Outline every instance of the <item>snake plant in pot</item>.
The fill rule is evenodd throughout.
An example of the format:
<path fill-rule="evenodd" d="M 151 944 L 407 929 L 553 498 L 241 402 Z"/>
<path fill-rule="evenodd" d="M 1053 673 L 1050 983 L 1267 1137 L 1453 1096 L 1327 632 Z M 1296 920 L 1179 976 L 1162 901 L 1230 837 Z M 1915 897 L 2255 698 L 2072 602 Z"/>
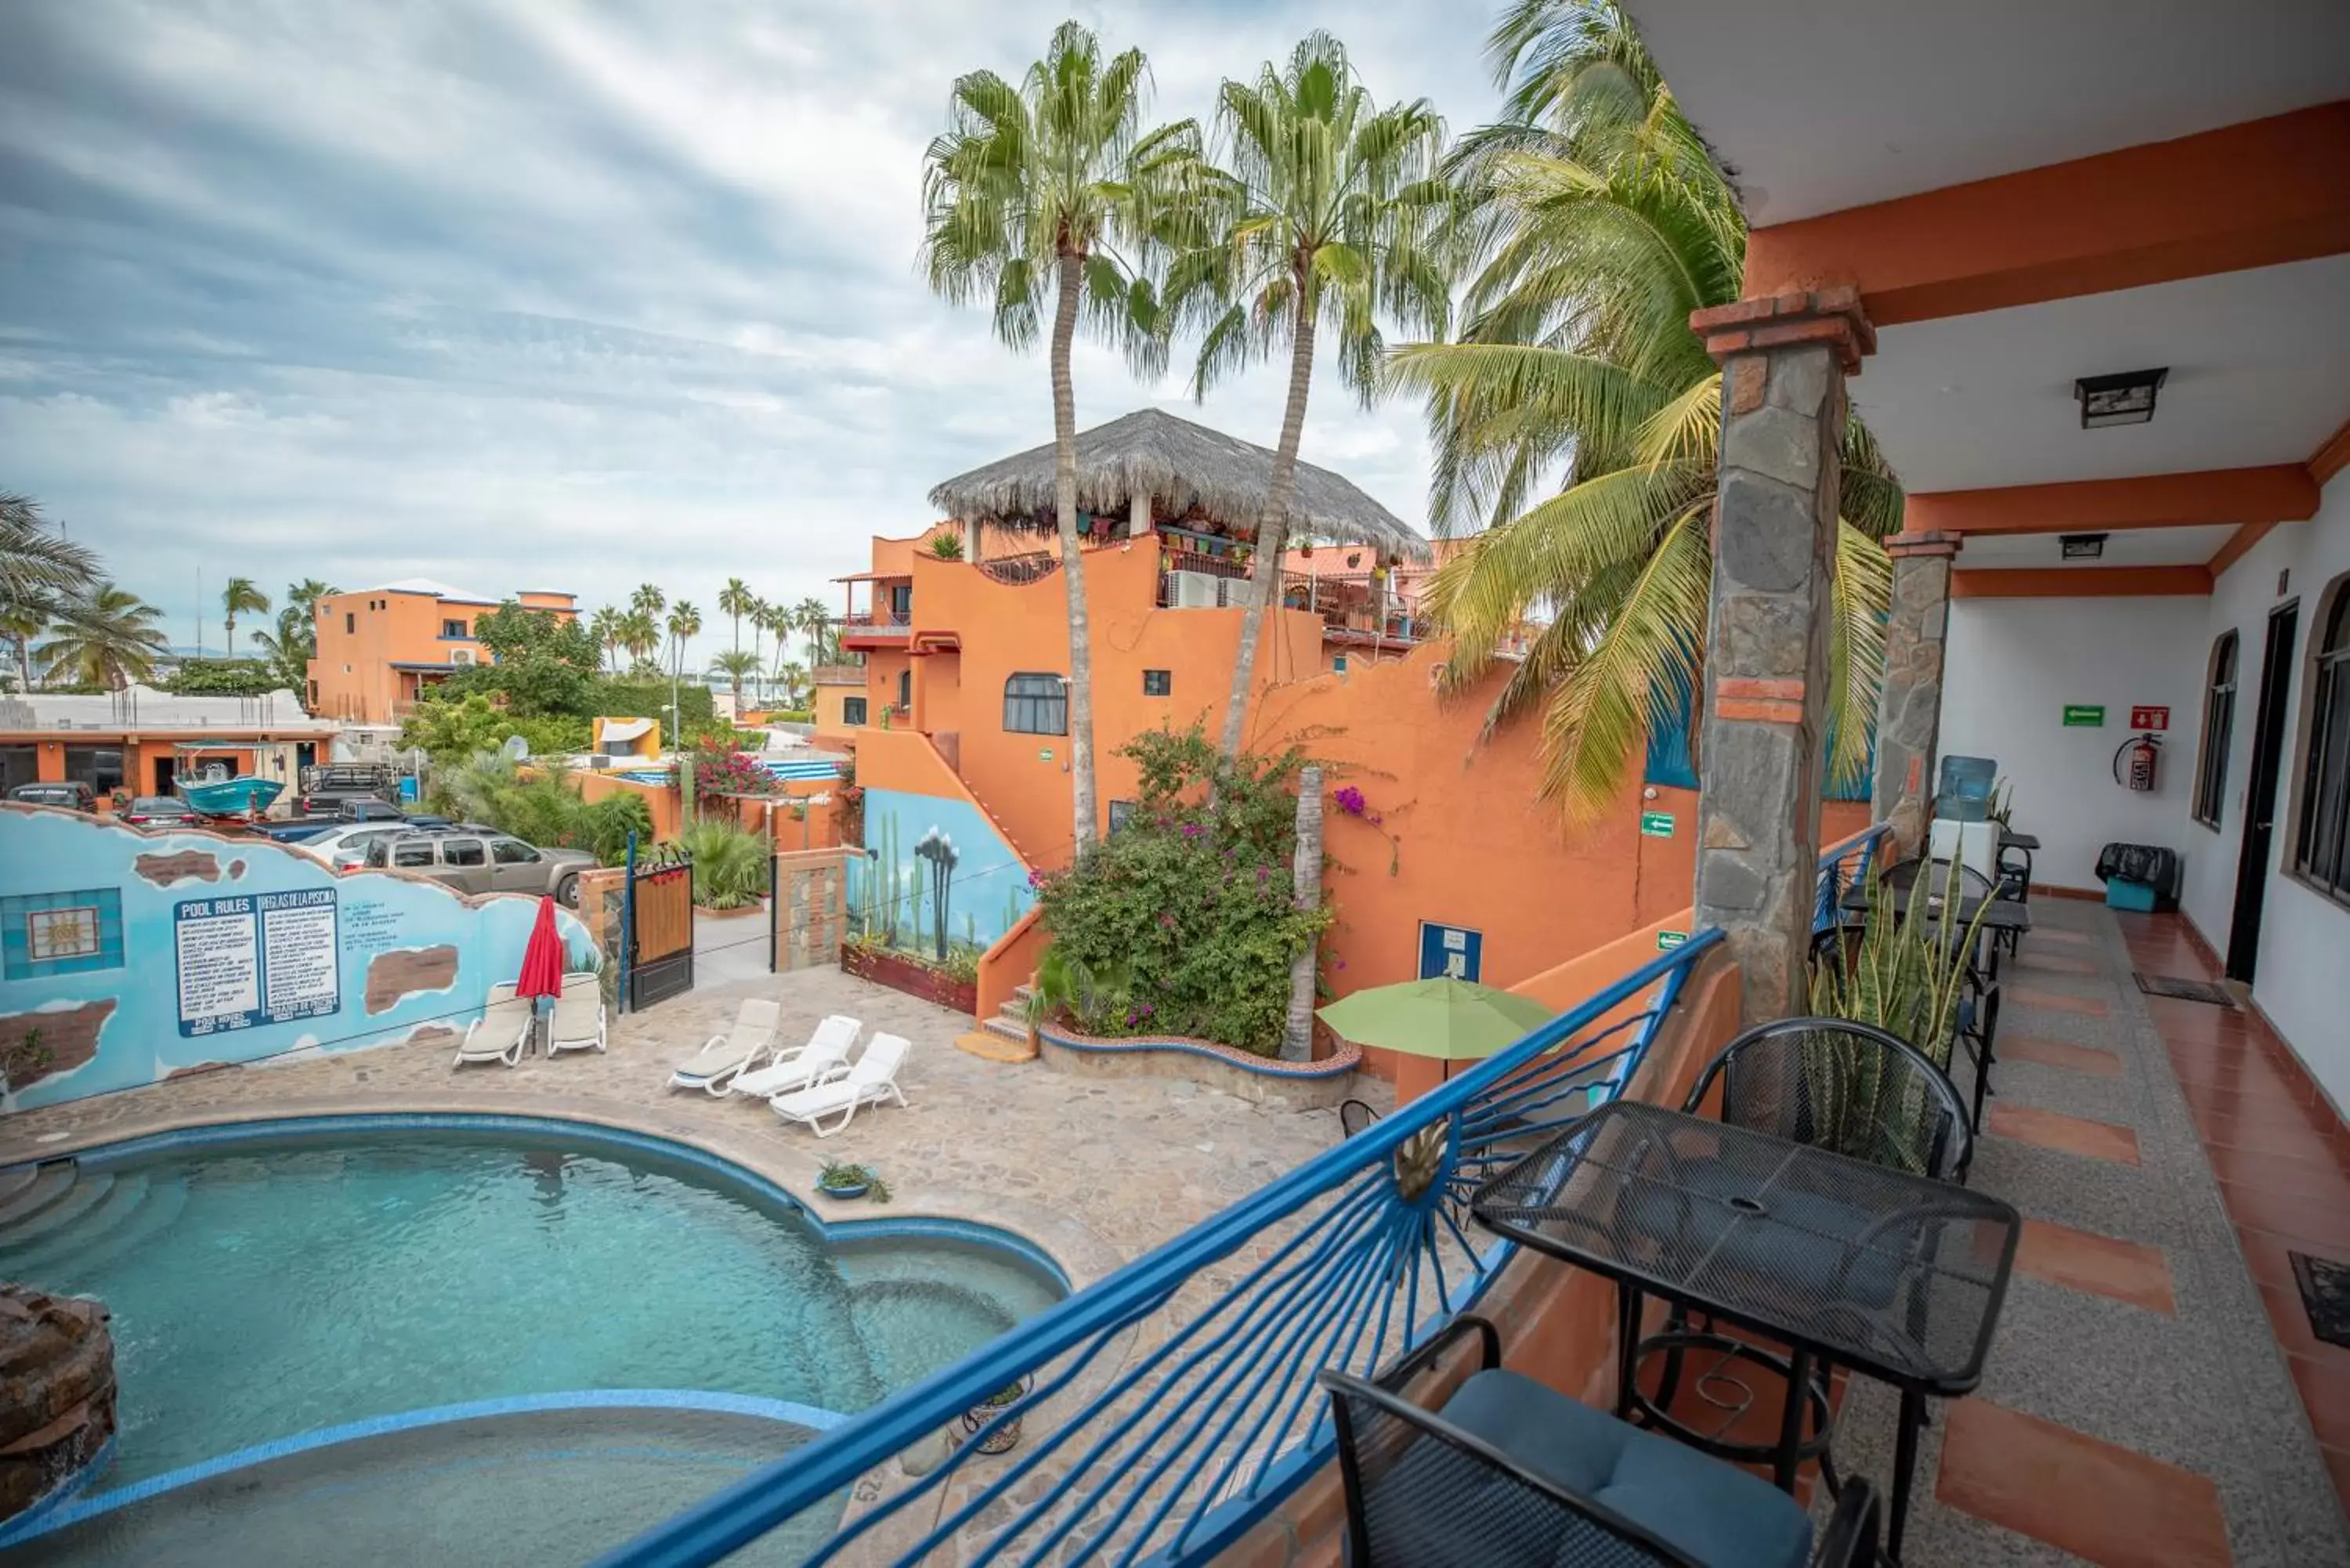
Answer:
<path fill-rule="evenodd" d="M 1970 981 L 1969 970 L 1991 899 L 1983 898 L 1967 922 L 1931 918 L 1934 911 L 1962 909 L 1961 870 L 1954 862 L 1925 868 L 1900 918 L 1890 915 L 1892 901 L 1877 867 L 1869 869 L 1869 909 L 1878 912 L 1856 935 L 1825 944 L 1813 972 L 1811 1006 L 1814 1015 L 1846 1019 L 1877 1026 L 1909 1042 L 1947 1072 Z"/>

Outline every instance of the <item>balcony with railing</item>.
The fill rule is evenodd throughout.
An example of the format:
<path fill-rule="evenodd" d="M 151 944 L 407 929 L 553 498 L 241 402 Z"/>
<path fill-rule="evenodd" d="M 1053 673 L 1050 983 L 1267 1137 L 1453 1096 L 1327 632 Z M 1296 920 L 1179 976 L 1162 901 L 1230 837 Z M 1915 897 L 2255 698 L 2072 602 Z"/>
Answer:
<path fill-rule="evenodd" d="M 1379 649 L 1409 650 L 1431 633 L 1415 601 L 1392 591 L 1385 579 L 1370 573 L 1314 574 L 1291 571 L 1283 575 L 1282 601 L 1285 607 L 1316 614 L 1324 622 L 1324 640 L 1329 645 Z"/>

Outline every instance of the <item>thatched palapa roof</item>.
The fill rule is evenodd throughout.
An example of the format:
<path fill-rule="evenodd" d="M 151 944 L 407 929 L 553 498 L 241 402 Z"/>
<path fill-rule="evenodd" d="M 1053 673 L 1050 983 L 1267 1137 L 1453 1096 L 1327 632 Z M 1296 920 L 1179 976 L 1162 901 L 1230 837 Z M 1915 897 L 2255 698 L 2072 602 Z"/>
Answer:
<path fill-rule="evenodd" d="M 1264 509 L 1274 454 L 1272 451 L 1154 409 L 1144 409 L 1076 435 L 1077 504 L 1091 513 L 1123 514 L 1137 493 L 1149 494 L 1156 518 L 1178 519 L 1194 504 L 1229 525 L 1253 529 Z M 1428 541 L 1343 476 L 1302 461 L 1297 463 L 1288 526 L 1293 542 L 1309 538 L 1334 544 L 1358 543 L 1420 563 L 1431 559 Z M 930 492 L 930 500 L 947 515 L 969 519 L 1052 515 L 1056 506 L 1055 447 L 1049 442 L 942 482 Z"/>

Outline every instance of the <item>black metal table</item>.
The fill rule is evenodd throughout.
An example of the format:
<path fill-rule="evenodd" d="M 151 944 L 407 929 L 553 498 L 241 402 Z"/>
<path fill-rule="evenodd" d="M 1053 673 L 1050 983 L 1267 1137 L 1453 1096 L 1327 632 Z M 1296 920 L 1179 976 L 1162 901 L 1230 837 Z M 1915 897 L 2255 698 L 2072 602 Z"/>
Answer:
<path fill-rule="evenodd" d="M 1981 929 L 1988 932 L 2028 933 L 2033 927 L 2028 904 L 1999 897 L 1995 892 L 1988 898 L 1960 894 L 1959 900 L 1959 923 L 1963 926 L 1974 923 L 1978 911 L 1982 911 Z M 1872 908 L 1868 883 L 1856 882 L 1843 893 L 1839 906 L 1847 912 L 1865 913 Z M 1918 888 L 1914 886 L 1887 888 L 1894 918 L 1906 918 L 1911 897 Z M 1939 920 L 1947 910 L 1948 899 L 1937 889 L 1926 889 L 1930 901 L 1927 910 L 1929 918 Z"/>
<path fill-rule="evenodd" d="M 1501 1236 L 1616 1281 L 1619 1292 L 1617 1414 L 1643 1404 L 1634 1380 L 1640 1296 L 1653 1294 L 1788 1345 L 1788 1394 L 1773 1457 L 1777 1483 L 1792 1491 L 1803 1443 L 1804 1418 L 1814 1376 L 1836 1365 L 1894 1386 L 1902 1394 L 1887 1544 L 1898 1558 L 1927 1397 L 1962 1396 L 1978 1384 L 2010 1275 L 2022 1220 L 2012 1206 L 1981 1193 L 1656 1106 L 1612 1101 L 1482 1185 L 1471 1199 L 1478 1221 Z M 1679 1425 L 1648 1405 L 1649 1424 Z"/>
<path fill-rule="evenodd" d="M 2041 842 L 2035 835 L 2018 833 L 2009 829 L 2002 829 L 2000 839 L 1999 847 L 2018 849 L 2028 853 L 2035 853 L 2041 848 Z"/>

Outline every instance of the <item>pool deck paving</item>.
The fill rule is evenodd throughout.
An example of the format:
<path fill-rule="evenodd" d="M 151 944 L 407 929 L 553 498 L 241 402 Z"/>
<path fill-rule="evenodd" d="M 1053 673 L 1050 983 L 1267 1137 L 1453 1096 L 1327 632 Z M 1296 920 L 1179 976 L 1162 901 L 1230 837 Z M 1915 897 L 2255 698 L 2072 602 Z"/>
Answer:
<path fill-rule="evenodd" d="M 229 1068 L 12 1116 L 0 1122 L 0 1166 L 146 1134 L 226 1121 L 390 1112 L 485 1113 L 567 1118 L 685 1141 L 774 1180 L 827 1220 L 932 1216 L 1008 1227 L 1046 1250 L 1080 1287 L 1197 1223 L 1339 1139 L 1336 1113 L 1258 1105 L 1179 1079 L 1069 1076 L 1038 1064 L 988 1063 L 952 1047 L 968 1018 L 835 970 L 818 969 L 777 975 L 710 976 L 691 993 L 609 1022 L 608 1050 L 452 1068 L 455 1037 Z M 669 1070 L 729 1025 L 744 998 L 771 996 L 783 1005 L 779 1038 L 795 1046 L 827 1013 L 845 1013 L 913 1044 L 899 1081 L 909 1103 L 861 1109 L 845 1130 L 826 1138 L 779 1119 L 760 1101 L 668 1088 Z M 875 1166 L 894 1190 L 891 1204 L 839 1203 L 815 1196 L 816 1175 L 832 1158 Z"/>

